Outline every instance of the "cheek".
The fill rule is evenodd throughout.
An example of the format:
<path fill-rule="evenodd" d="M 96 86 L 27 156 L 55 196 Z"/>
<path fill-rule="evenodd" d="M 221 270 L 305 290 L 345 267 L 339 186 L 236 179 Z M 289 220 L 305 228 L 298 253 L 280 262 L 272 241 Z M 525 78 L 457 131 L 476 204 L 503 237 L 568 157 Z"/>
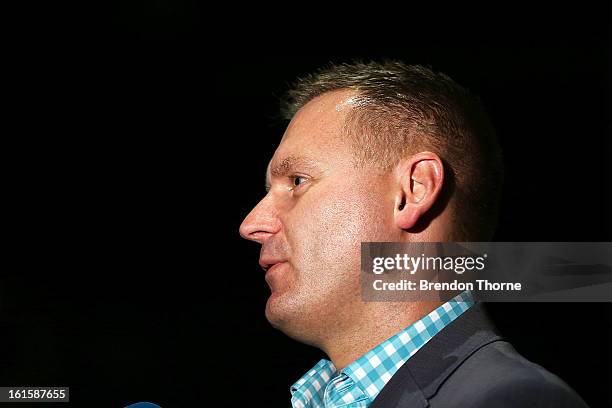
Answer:
<path fill-rule="evenodd" d="M 386 204 L 371 188 L 353 185 L 341 190 L 337 189 L 327 194 L 313 195 L 296 206 L 295 213 L 299 218 L 293 220 L 294 242 L 291 243 L 297 259 L 303 262 L 302 267 L 314 266 L 320 268 L 342 269 L 348 273 L 353 270 L 358 271 L 360 264 L 360 249 L 362 241 L 378 241 L 391 240 L 385 235 L 387 222 L 385 218 L 385 210 Z"/>

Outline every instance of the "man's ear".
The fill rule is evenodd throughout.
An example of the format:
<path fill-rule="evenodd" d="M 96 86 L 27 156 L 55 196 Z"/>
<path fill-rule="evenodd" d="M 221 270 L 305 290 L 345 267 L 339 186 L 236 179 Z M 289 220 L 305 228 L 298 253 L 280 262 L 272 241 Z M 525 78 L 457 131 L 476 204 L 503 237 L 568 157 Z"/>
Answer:
<path fill-rule="evenodd" d="M 421 218 L 434 204 L 440 195 L 444 180 L 444 170 L 442 161 L 436 153 L 426 152 L 421 152 L 399 162 L 395 169 L 395 175 L 397 183 L 397 188 L 395 198 L 395 222 L 398 227 L 405 230 L 413 228 Z"/>

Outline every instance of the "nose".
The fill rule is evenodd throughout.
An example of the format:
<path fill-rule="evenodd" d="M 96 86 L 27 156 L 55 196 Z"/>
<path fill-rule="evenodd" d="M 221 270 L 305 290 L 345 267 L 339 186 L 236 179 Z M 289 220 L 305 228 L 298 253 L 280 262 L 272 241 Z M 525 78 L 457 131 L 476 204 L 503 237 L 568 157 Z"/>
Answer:
<path fill-rule="evenodd" d="M 243 221 L 239 230 L 241 236 L 245 239 L 251 240 L 262 244 L 266 239 L 275 234 L 280 230 L 281 224 L 278 217 L 278 213 L 273 204 L 270 196 L 265 196 L 247 216 Z"/>

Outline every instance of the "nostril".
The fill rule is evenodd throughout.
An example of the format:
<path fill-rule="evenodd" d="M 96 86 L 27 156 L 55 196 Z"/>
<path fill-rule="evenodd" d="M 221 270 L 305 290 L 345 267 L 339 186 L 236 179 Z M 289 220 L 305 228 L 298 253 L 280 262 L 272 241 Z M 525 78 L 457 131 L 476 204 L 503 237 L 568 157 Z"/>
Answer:
<path fill-rule="evenodd" d="M 254 241 L 261 243 L 270 236 L 276 234 L 280 229 L 280 221 L 277 215 L 278 214 L 269 207 L 267 212 L 263 206 L 259 205 L 249 213 L 243 221 L 239 229 L 239 232 L 242 238 Z"/>
<path fill-rule="evenodd" d="M 272 235 L 268 232 L 259 230 L 258 231 L 250 232 L 248 235 L 247 239 L 261 243 L 262 242 L 269 236 Z"/>
<path fill-rule="evenodd" d="M 262 242 L 270 233 L 265 227 L 255 222 L 250 222 L 248 218 L 243 222 L 239 228 L 239 233 L 242 238 L 245 239 L 258 242 Z"/>

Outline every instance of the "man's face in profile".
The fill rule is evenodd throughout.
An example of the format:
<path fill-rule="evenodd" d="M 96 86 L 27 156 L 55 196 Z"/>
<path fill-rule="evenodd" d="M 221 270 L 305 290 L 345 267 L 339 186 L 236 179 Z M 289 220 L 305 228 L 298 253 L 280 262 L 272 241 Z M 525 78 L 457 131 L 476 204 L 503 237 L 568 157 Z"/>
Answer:
<path fill-rule="evenodd" d="M 344 318 L 350 313 L 358 313 L 359 309 L 356 305 L 361 302 L 359 289 L 360 241 L 395 241 L 392 215 L 394 206 L 393 197 L 389 190 L 390 178 L 367 166 L 356 168 L 351 143 L 342 136 L 345 119 L 351 108 L 352 92 L 338 91 L 319 96 L 308 103 L 297 113 L 289 125 L 267 169 L 266 179 L 269 189 L 268 193 L 243 221 L 240 230 L 242 237 L 261 243 L 260 265 L 266 270 L 265 278 L 272 292 L 266 306 L 266 318 L 276 327 L 306 343 L 310 332 L 328 330 L 331 325 L 341 331 Z"/>

